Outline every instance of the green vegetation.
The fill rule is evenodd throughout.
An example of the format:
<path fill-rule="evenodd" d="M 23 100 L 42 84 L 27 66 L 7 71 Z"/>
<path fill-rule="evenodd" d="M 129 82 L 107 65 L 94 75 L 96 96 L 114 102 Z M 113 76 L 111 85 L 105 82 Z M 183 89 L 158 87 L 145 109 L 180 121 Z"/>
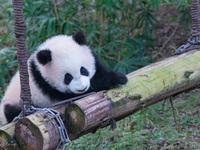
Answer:
<path fill-rule="evenodd" d="M 175 125 L 171 106 L 169 100 L 167 99 L 163 108 L 163 102 L 158 103 L 142 110 L 116 123 L 118 128 L 111 132 L 108 127 L 99 130 L 94 134 L 86 135 L 72 142 L 71 149 L 98 149 L 96 150 L 105 149 L 134 149 L 138 150 L 155 149 L 160 149 L 164 150 L 173 149 L 177 149 L 194 150 L 200 147 L 200 108 L 200 99 L 199 101 L 200 93 L 199 95 L 200 90 L 196 89 L 188 93 L 184 93 L 173 98 L 177 122 L 177 126 Z"/>

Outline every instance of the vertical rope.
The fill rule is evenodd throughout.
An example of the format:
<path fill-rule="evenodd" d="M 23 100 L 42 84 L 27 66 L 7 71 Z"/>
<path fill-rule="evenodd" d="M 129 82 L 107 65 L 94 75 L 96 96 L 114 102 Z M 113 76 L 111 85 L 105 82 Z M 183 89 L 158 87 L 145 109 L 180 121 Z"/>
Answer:
<path fill-rule="evenodd" d="M 13 0 L 14 14 L 14 23 L 15 27 L 14 32 L 17 39 L 17 57 L 19 64 L 20 83 L 21 85 L 21 99 L 23 103 L 22 108 L 23 114 L 25 117 L 26 111 L 30 106 L 31 100 L 31 96 L 29 84 L 29 79 L 27 61 L 27 53 L 25 41 L 26 27 L 23 16 L 23 0 Z"/>
<path fill-rule="evenodd" d="M 200 11 L 199 0 L 192 0 L 191 10 L 192 24 L 192 35 L 193 37 L 196 36 L 200 35 Z"/>

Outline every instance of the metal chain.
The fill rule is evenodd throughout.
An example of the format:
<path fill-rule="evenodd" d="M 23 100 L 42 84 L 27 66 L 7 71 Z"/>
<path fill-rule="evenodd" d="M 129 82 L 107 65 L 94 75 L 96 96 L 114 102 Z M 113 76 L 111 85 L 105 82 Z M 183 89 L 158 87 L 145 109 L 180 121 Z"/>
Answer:
<path fill-rule="evenodd" d="M 57 147 L 56 149 L 59 150 L 63 150 L 68 149 L 71 143 L 71 142 L 68 136 L 67 131 L 61 118 L 59 112 L 50 108 L 37 108 L 31 105 L 30 107 L 26 109 L 26 115 L 29 115 L 38 111 L 43 111 L 48 114 L 51 118 L 52 119 L 53 119 L 57 126 L 59 130 L 60 134 L 60 138 L 61 138 L 60 142 Z M 93 92 L 89 93 L 72 98 L 53 104 L 47 107 L 51 107 L 63 104 L 64 103 L 68 103 L 76 100 L 93 94 L 97 92 Z M 19 115 L 14 118 L 12 122 L 14 122 L 22 118 L 23 117 L 23 113 L 22 111 Z M 65 143 L 69 143 L 65 149 Z"/>
<path fill-rule="evenodd" d="M 190 42 L 185 45 L 180 46 L 175 52 L 175 54 L 179 54 L 184 53 L 187 49 L 192 48 L 197 45 L 200 45 L 200 35 L 196 35 L 198 36 L 193 36 L 188 39 L 188 42 Z"/>
<path fill-rule="evenodd" d="M 62 105 L 60 104 L 70 103 L 71 102 L 85 97 L 96 93 L 97 92 L 92 92 L 85 94 L 71 98 L 64 100 L 61 101 L 50 105 L 46 107 L 50 107 L 48 108 L 55 106 Z"/>
<path fill-rule="evenodd" d="M 195 35 L 197 36 L 193 36 L 188 39 L 188 42 L 193 45 L 199 45 L 200 43 L 200 35 Z"/>
<path fill-rule="evenodd" d="M 67 150 L 69 147 L 71 143 L 71 142 L 68 135 L 67 131 L 63 122 L 60 116 L 60 113 L 58 111 L 48 108 L 37 108 L 33 106 L 31 106 L 30 109 L 26 110 L 30 113 L 34 113 L 40 111 L 42 111 L 48 114 L 50 117 L 55 123 L 56 124 L 60 134 L 60 141 L 56 149 L 57 150 Z M 18 116 L 14 118 L 13 122 L 23 117 L 23 112 L 21 112 Z M 66 145 L 65 147 L 66 143 L 68 143 L 67 147 Z"/>
<path fill-rule="evenodd" d="M 71 142 L 67 133 L 67 131 L 63 122 L 60 116 L 60 113 L 58 111 L 48 108 L 36 108 L 32 106 L 31 105 L 31 109 L 36 112 L 38 111 L 42 111 L 48 114 L 51 118 L 56 124 L 59 130 L 60 134 L 60 141 L 56 149 L 57 150 L 63 150 L 68 149 L 71 143 Z M 68 143 L 68 144 L 65 148 L 65 144 Z"/>
<path fill-rule="evenodd" d="M 186 49 L 190 47 L 192 45 L 189 43 L 185 44 L 187 45 L 183 45 L 178 48 L 175 52 L 175 54 L 179 54 L 184 53 Z"/>

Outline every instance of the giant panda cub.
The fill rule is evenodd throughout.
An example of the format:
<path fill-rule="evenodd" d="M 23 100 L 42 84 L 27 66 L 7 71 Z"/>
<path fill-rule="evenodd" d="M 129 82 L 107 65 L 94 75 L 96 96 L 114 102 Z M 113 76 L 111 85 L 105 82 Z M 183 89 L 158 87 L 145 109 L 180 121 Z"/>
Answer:
<path fill-rule="evenodd" d="M 108 71 L 99 60 L 96 56 L 86 44 L 86 38 L 83 32 L 77 32 L 74 36 L 60 35 L 48 39 L 42 44 L 38 48 L 30 57 L 28 60 L 28 67 L 31 93 L 32 95 L 32 104 L 36 107 L 46 107 L 56 102 L 80 95 L 81 94 L 93 91 L 98 92 L 96 91 L 107 90 L 116 86 L 126 84 L 127 80 L 126 76 L 118 72 Z M 20 85 L 19 72 L 17 72 L 11 81 L 6 91 L 1 103 L 0 110 L 0 117 L 3 124 L 10 122 L 21 112 L 20 105 Z"/>

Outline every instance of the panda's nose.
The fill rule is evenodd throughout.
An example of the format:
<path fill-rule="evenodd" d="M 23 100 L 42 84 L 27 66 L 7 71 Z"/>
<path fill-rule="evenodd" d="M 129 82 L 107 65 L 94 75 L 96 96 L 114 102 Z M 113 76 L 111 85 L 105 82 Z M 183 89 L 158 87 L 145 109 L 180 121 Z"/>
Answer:
<path fill-rule="evenodd" d="M 83 88 L 85 89 L 77 90 L 79 92 L 84 92 L 85 91 L 87 87 Z"/>

